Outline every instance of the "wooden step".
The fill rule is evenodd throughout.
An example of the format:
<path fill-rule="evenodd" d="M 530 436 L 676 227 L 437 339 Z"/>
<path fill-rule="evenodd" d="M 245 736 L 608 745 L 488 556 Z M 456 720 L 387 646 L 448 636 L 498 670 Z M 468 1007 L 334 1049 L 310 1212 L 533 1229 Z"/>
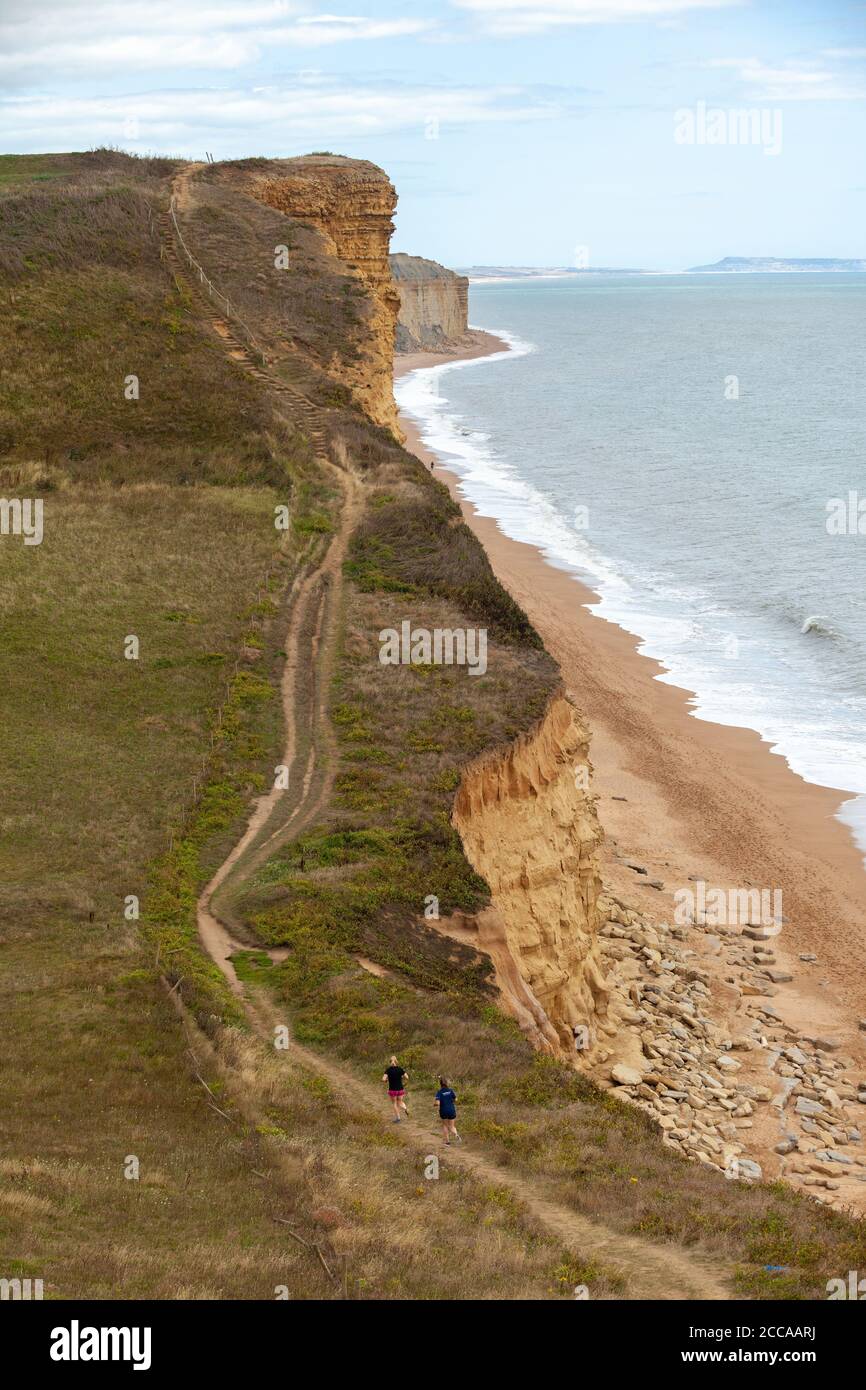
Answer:
<path fill-rule="evenodd" d="M 293 407 L 293 420 L 305 430 L 310 440 L 323 455 L 326 451 L 325 436 L 320 423 L 321 411 L 294 385 L 262 368 L 244 341 L 235 334 L 229 322 L 220 316 L 212 314 L 208 317 L 211 326 L 230 353 L 231 359 L 256 381 L 282 398 L 285 405 Z M 187 288 L 197 300 L 211 308 L 212 302 L 199 281 L 189 273 L 188 264 L 180 257 L 175 244 L 173 226 L 169 213 L 165 212 L 159 215 L 159 223 L 164 242 L 165 258 L 178 279 L 182 280 Z"/>

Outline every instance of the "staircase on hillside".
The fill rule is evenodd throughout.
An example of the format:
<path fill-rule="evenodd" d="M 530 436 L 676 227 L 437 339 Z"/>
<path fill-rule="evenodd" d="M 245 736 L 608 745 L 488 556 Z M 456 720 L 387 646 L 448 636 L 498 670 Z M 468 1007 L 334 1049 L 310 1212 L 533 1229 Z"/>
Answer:
<path fill-rule="evenodd" d="M 225 316 L 215 313 L 211 292 L 229 304 L 225 297 L 217 290 L 183 244 L 173 206 L 159 216 L 159 224 L 164 259 L 178 284 L 182 284 L 205 309 L 211 326 L 220 339 L 227 354 L 250 376 L 279 397 L 293 423 L 304 432 L 313 445 L 317 455 L 327 457 L 327 441 L 322 421 L 323 409 L 315 404 L 299 390 L 268 368 L 264 352 L 250 343 L 244 342 L 229 313 Z M 184 249 L 181 253 L 178 249 L 178 240 Z"/>

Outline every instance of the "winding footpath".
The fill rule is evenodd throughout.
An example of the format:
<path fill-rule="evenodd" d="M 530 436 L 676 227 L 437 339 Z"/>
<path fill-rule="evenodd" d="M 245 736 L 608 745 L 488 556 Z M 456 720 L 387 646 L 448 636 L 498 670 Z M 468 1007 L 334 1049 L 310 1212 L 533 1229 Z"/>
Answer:
<path fill-rule="evenodd" d="M 253 1028 L 267 1045 L 272 1045 L 275 1025 L 287 1023 L 263 994 L 246 989 L 235 971 L 231 956 L 250 947 L 234 938 L 220 903 L 233 885 L 242 884 L 273 850 L 311 824 L 327 802 L 333 775 L 335 745 L 327 713 L 327 692 L 336 649 L 343 584 L 343 565 L 348 541 L 362 513 L 362 483 L 354 475 L 336 467 L 326 455 L 320 410 L 262 365 L 237 336 L 230 322 L 217 314 L 188 271 L 175 243 L 172 221 L 167 213 L 161 223 L 167 261 L 175 276 L 204 303 L 213 328 L 229 357 L 274 393 L 294 424 L 301 424 L 316 447 L 319 464 L 337 484 L 341 495 L 340 523 L 319 563 L 296 576 L 287 599 L 290 611 L 281 694 L 285 723 L 284 765 L 289 769 L 288 784 L 257 799 L 243 834 L 201 893 L 196 910 L 201 944 L 221 970 L 234 994 L 242 1001 Z M 557 1238 L 565 1249 L 582 1262 L 597 1260 L 625 1278 L 627 1299 L 682 1300 L 726 1300 L 734 1293 L 713 1257 L 619 1233 L 545 1196 L 541 1179 L 529 1180 L 462 1146 L 440 1160 L 465 1170 L 486 1186 L 509 1190 L 519 1201 L 526 1216 Z M 381 1087 L 291 1039 L 282 1056 L 333 1083 L 344 1104 L 362 1111 L 384 1110 Z M 403 1142 L 419 1154 L 419 1169 L 437 1135 L 433 1125 L 410 1120 L 393 1129 Z M 175 206 L 181 214 L 189 205 L 189 179 L 199 165 L 187 165 L 174 180 Z"/>

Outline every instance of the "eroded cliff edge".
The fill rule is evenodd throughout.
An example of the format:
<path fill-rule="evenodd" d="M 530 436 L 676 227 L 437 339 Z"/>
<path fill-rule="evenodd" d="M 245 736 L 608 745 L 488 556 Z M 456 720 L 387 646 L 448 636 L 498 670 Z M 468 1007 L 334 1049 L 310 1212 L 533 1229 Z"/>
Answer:
<path fill-rule="evenodd" d="M 552 696 L 543 719 L 504 750 L 487 753 L 465 768 L 452 815 L 469 862 L 490 886 L 491 906 L 474 916 L 459 914 L 439 924 L 441 930 L 490 955 L 503 1009 L 514 1018 L 537 1048 L 573 1060 L 590 1053 L 599 1033 L 612 1031 L 598 941 L 600 922 L 598 849 L 602 836 L 589 787 L 589 732 L 570 702 L 561 694 Z M 255 178 L 255 197 L 276 209 L 315 227 L 348 270 L 362 281 L 373 306 L 358 362 L 342 363 L 340 374 L 368 416 L 399 433 L 392 378 L 398 312 L 402 318 L 401 341 L 406 348 L 442 348 L 456 343 L 467 332 L 467 286 L 465 278 L 421 257 L 388 257 L 396 192 L 384 172 L 369 163 L 325 155 L 282 161 Z"/>
<path fill-rule="evenodd" d="M 390 266 L 400 301 L 396 338 L 396 352 L 446 351 L 459 346 L 468 334 L 468 279 L 434 261 L 421 257 L 398 253 L 390 256 Z"/>
<path fill-rule="evenodd" d="M 600 922 L 598 848 L 602 834 L 589 791 L 589 733 L 571 703 L 559 693 L 552 698 L 542 721 L 503 752 L 487 754 L 466 767 L 455 801 L 453 819 L 469 861 L 490 887 L 493 902 L 487 911 L 461 924 L 464 931 L 476 930 L 476 944 L 492 956 L 503 1006 L 539 1048 L 570 1058 L 591 1045 L 606 1022 L 608 995 L 601 966 L 598 939 Z"/>
<path fill-rule="evenodd" d="M 372 163 L 333 155 L 311 155 L 282 162 L 281 172 L 256 179 L 253 192 L 261 201 L 298 220 L 312 224 L 323 234 L 333 252 L 370 292 L 372 311 L 368 340 L 357 362 L 341 362 L 340 374 L 364 410 L 378 424 L 386 426 L 402 439 L 393 393 L 392 378 L 399 299 L 390 271 L 389 252 L 397 194 L 385 172 Z"/>

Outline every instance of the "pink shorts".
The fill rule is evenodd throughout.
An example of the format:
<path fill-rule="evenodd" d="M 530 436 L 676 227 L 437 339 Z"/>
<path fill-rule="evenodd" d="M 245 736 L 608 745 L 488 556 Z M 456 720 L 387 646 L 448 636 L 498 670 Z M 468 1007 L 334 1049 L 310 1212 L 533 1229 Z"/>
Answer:
<path fill-rule="evenodd" d="M 388 1093 L 389 1097 L 393 1099 L 396 1098 L 401 1098 L 405 1095 L 405 1091 L 401 1089 L 402 1090 L 389 1090 Z"/>

